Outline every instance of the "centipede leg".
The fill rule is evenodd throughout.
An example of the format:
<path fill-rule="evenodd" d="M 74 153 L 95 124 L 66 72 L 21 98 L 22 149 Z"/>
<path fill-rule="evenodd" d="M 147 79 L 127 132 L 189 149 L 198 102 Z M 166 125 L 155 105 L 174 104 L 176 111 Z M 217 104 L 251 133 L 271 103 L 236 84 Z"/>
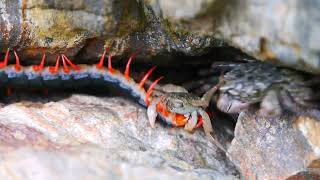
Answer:
<path fill-rule="evenodd" d="M 42 90 L 43 95 L 48 96 L 49 92 L 49 89 L 46 88 Z"/>
<path fill-rule="evenodd" d="M 10 87 L 6 87 L 6 96 L 12 96 L 13 92 L 12 88 Z"/>

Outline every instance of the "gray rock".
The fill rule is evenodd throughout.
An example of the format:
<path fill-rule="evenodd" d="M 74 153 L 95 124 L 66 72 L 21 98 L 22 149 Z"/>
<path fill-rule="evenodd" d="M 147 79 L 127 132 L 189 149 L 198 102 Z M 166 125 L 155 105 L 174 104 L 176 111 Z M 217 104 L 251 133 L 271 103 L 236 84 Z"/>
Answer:
<path fill-rule="evenodd" d="M 235 163 L 241 171 L 243 177 L 251 179 L 286 179 L 298 173 L 306 172 L 311 174 L 319 172 L 320 167 L 318 162 L 320 159 L 319 151 L 320 123 L 320 112 L 317 110 L 311 111 L 305 114 L 298 115 L 286 112 L 281 117 L 273 118 L 267 118 L 260 116 L 256 108 L 252 108 L 241 113 L 238 119 L 235 132 L 235 136 L 228 151 L 231 161 Z"/>
<path fill-rule="evenodd" d="M 220 18 L 220 25 L 217 26 L 215 37 L 221 37 L 234 46 L 239 48 L 245 52 L 256 57 L 256 58 L 269 61 L 310 72 L 320 74 L 320 47 L 319 43 L 320 39 L 320 15 L 318 12 L 320 5 L 320 0 L 314 0 L 301 1 L 297 0 L 291 1 L 279 0 L 264 1 L 256 0 L 246 0 L 244 1 L 232 1 L 226 6 L 224 14 Z"/>
<path fill-rule="evenodd" d="M 0 179 L 7 179 L 13 178 L 32 179 L 126 179 L 217 179 L 238 179 L 237 171 L 232 164 L 222 152 L 206 138 L 201 129 L 191 134 L 180 128 L 172 128 L 157 124 L 154 130 L 150 127 L 146 118 L 146 110 L 131 102 L 120 98 L 101 98 L 83 95 L 73 95 L 68 98 L 40 99 L 36 102 L 25 100 L 10 104 L 0 109 Z"/>
<path fill-rule="evenodd" d="M 14 0 L 12 1 L 0 1 L 0 28 L 0 36 L 1 52 L 5 51 L 8 47 L 20 50 L 23 56 L 33 59 L 39 59 L 42 53 L 49 52 L 48 59 L 54 60 L 56 53 L 66 53 L 70 56 L 77 56 L 77 59 L 96 59 L 102 53 L 103 49 L 110 47 L 115 55 L 129 54 L 135 51 L 139 51 L 139 57 L 145 59 L 156 56 L 158 61 L 164 63 L 172 62 L 176 54 L 191 56 L 200 56 L 206 54 L 216 48 L 227 46 L 225 42 L 240 49 L 244 52 L 259 59 L 317 74 L 320 74 L 320 33 L 320 27 L 318 10 L 320 6 L 320 0 L 294 1 L 275 0 L 269 1 L 249 0 L 241 1 L 232 1 L 192 0 L 188 1 L 150 0 L 121 1 L 107 0 L 90 1 L 86 0 L 78 1 L 74 0 L 70 1 L 37 0 L 23 2 Z"/>
<path fill-rule="evenodd" d="M 151 1 L 144 1 L 150 3 L 157 15 L 166 19 L 172 24 L 172 29 L 183 29 L 193 34 L 212 37 L 223 40 L 231 45 L 256 58 L 263 60 L 313 73 L 320 74 L 320 46 L 318 42 L 320 41 L 320 15 L 318 12 L 320 5 L 320 0 L 313 0 L 301 1 L 297 0 L 291 1 L 280 0 L 263 1 L 259 0 L 231 1 L 191 0 L 187 1 L 153 0 Z"/>

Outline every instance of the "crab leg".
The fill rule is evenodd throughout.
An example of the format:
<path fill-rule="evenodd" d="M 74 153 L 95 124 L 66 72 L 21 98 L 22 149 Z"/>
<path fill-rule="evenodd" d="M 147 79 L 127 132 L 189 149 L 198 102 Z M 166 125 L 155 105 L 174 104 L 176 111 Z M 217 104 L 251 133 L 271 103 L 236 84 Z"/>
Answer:
<path fill-rule="evenodd" d="M 195 112 L 192 112 L 189 119 L 188 120 L 188 121 L 184 127 L 185 130 L 190 131 L 191 131 L 196 127 L 197 123 L 198 116 L 197 115 L 197 111 L 193 111 Z"/>
<path fill-rule="evenodd" d="M 195 106 L 200 106 L 204 108 L 207 108 L 209 105 L 212 97 L 215 93 L 220 87 L 223 83 L 223 76 L 220 76 L 219 81 L 219 83 L 206 92 L 202 97 L 201 100 L 196 100 L 191 103 Z"/>
<path fill-rule="evenodd" d="M 197 112 L 199 113 L 203 120 L 203 127 L 206 135 L 210 135 L 210 137 L 212 132 L 213 132 L 211 121 L 209 116 L 203 109 L 199 109 Z"/>
<path fill-rule="evenodd" d="M 154 98 L 152 102 L 150 104 L 147 109 L 147 116 L 150 124 L 153 129 L 155 125 L 155 121 L 158 114 L 157 112 L 156 105 L 160 102 L 160 98 Z"/>
<path fill-rule="evenodd" d="M 276 91 L 272 90 L 268 92 L 263 99 L 260 104 L 260 107 L 259 114 L 265 117 L 273 117 L 280 116 L 282 113 L 282 108 L 281 104 L 279 100 L 278 94 Z M 286 102 L 286 99 L 284 99 L 283 102 Z M 291 101 L 289 104 L 293 104 Z"/>

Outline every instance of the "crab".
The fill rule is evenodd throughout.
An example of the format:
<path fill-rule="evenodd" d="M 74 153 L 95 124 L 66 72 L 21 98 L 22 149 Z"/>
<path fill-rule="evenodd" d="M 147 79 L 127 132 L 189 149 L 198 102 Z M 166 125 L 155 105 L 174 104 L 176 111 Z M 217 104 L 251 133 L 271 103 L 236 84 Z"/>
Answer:
<path fill-rule="evenodd" d="M 313 103 L 315 92 L 311 89 L 312 83 L 308 82 L 301 73 L 290 69 L 277 67 L 271 64 L 263 62 L 250 62 L 252 63 L 247 63 L 236 66 L 230 71 L 223 75 L 220 79 L 219 87 L 218 88 L 220 93 L 217 102 L 217 108 L 223 112 L 228 113 L 239 113 L 246 109 L 251 105 L 260 103 L 260 107 L 259 114 L 265 116 L 278 116 L 282 114 L 283 110 L 286 110 L 298 112 L 300 108 L 316 107 L 317 105 Z"/>
<path fill-rule="evenodd" d="M 161 92 L 159 96 L 154 96 L 150 104 L 147 109 L 147 113 L 150 124 L 153 128 L 155 125 L 156 117 L 159 116 L 168 123 L 174 126 L 183 126 L 188 131 L 192 131 L 202 125 L 204 129 L 205 134 L 209 136 L 213 131 L 211 122 L 210 118 L 208 114 L 205 110 L 209 105 L 212 95 L 217 91 L 217 86 L 213 87 L 208 91 L 201 97 L 196 96 L 190 93 L 182 87 L 173 85 L 166 85 L 161 88 Z"/>

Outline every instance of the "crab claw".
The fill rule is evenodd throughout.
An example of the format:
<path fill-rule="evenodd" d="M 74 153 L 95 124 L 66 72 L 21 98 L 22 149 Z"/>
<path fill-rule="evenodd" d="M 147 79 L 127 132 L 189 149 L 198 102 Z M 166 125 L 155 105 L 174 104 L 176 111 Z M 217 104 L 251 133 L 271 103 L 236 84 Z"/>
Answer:
<path fill-rule="evenodd" d="M 243 110 L 247 108 L 250 104 L 246 102 L 243 102 L 239 100 L 237 100 L 230 98 L 230 96 L 226 94 L 221 94 L 218 99 L 217 105 L 218 109 L 224 112 L 229 113 L 239 113 Z"/>
<path fill-rule="evenodd" d="M 191 132 L 195 127 L 196 127 L 198 118 L 197 113 L 197 111 L 193 111 L 195 112 L 192 112 L 189 118 L 187 123 L 185 125 L 184 129 Z"/>
<path fill-rule="evenodd" d="M 147 116 L 150 124 L 153 129 L 155 126 L 155 121 L 158 114 L 156 108 L 157 103 L 161 100 L 159 99 L 154 99 L 150 104 L 147 109 Z"/>

